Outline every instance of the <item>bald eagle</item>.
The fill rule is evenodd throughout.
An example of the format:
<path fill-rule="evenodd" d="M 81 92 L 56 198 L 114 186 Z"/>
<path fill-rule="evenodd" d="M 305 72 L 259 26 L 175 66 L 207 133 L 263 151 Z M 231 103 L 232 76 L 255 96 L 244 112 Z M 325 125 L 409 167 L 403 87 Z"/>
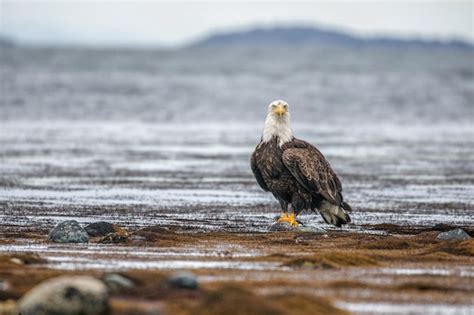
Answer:
<path fill-rule="evenodd" d="M 280 204 L 282 212 L 277 222 L 286 222 L 293 226 L 298 226 L 297 215 L 303 210 L 313 210 L 318 209 L 325 222 L 339 227 L 352 221 L 346 211 L 351 211 L 351 207 L 343 201 L 341 182 L 321 152 L 315 147 L 307 142 L 293 137 L 290 121 L 289 105 L 284 101 L 278 100 L 269 104 L 262 137 L 251 157 L 251 169 L 260 187 L 265 191 L 271 192 Z M 292 212 L 288 214 L 288 205 L 291 205 Z"/>

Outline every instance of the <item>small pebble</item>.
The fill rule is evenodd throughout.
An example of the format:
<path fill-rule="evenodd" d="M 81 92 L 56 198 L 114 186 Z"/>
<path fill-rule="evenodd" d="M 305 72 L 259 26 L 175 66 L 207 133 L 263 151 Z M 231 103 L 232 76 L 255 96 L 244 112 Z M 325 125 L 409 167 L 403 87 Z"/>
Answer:
<path fill-rule="evenodd" d="M 166 283 L 168 287 L 180 289 L 192 289 L 194 290 L 198 288 L 198 282 L 196 276 L 190 272 L 178 272 L 169 277 L 166 281 Z"/>
<path fill-rule="evenodd" d="M 21 265 L 25 263 L 20 259 L 16 257 L 12 257 L 14 258 L 10 258 L 10 262 Z"/>
<path fill-rule="evenodd" d="M 103 276 L 103 280 L 111 292 L 117 293 L 127 289 L 132 288 L 135 286 L 134 282 L 128 278 L 120 274 L 116 273 L 110 273 Z"/>

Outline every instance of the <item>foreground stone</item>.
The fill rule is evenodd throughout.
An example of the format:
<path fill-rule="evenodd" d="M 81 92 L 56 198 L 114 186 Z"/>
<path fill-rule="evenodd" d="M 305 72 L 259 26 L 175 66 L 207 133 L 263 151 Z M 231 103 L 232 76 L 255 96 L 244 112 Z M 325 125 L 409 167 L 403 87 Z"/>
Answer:
<path fill-rule="evenodd" d="M 445 232 L 440 233 L 437 237 L 438 240 L 455 240 L 459 241 L 471 239 L 471 236 L 468 234 L 463 230 L 459 228 Z"/>
<path fill-rule="evenodd" d="M 87 232 L 81 227 L 77 221 L 73 220 L 69 220 L 58 224 L 49 234 L 49 240 L 60 243 L 87 243 L 89 239 Z"/>
<path fill-rule="evenodd" d="M 17 307 L 19 312 L 23 315 L 48 315 L 52 314 L 75 315 L 96 315 L 105 314 L 108 308 L 108 297 L 107 288 L 104 283 L 90 276 L 63 276 L 44 281 L 25 294 L 19 301 Z"/>
<path fill-rule="evenodd" d="M 171 288 L 184 289 L 191 289 L 193 290 L 198 289 L 198 283 L 197 279 L 195 275 L 189 272 L 178 272 L 168 278 L 166 281 L 167 286 Z"/>

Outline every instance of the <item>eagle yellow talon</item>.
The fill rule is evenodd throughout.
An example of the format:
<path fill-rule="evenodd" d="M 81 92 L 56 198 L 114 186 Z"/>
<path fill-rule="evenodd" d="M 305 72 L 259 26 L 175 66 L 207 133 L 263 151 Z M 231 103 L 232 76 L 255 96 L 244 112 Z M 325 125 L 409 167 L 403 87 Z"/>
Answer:
<path fill-rule="evenodd" d="M 296 217 L 294 213 L 292 213 L 288 215 L 288 213 L 282 213 L 280 217 L 277 222 L 280 223 L 287 222 L 289 225 L 294 226 L 299 226 L 299 224 L 296 220 Z"/>

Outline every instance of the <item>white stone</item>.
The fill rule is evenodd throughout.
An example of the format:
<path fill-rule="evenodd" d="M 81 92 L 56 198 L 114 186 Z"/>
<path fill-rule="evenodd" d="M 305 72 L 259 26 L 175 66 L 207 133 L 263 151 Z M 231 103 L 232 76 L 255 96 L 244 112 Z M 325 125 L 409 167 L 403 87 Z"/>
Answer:
<path fill-rule="evenodd" d="M 25 294 L 18 302 L 18 308 L 22 315 L 49 315 L 53 314 L 74 315 L 100 315 L 106 312 L 108 305 L 108 295 L 107 288 L 104 283 L 90 276 L 62 276 L 55 278 L 49 279 L 41 283 Z"/>

